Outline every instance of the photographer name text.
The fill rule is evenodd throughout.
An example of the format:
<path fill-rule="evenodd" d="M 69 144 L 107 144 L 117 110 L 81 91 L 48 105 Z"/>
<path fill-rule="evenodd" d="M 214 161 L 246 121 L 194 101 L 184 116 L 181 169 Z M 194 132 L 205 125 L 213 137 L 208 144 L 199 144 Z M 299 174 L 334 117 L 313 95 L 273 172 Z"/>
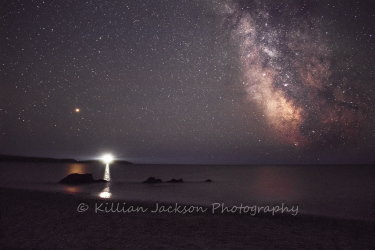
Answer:
<path fill-rule="evenodd" d="M 255 205 L 249 206 L 241 204 L 234 206 L 228 206 L 223 203 L 212 203 L 211 206 L 180 205 L 177 203 L 170 205 L 164 205 L 157 203 L 153 206 L 134 206 L 119 202 L 106 202 L 104 203 L 95 203 L 93 208 L 95 213 L 145 213 L 147 212 L 155 214 L 163 214 L 161 213 L 175 214 L 207 213 L 218 214 L 248 214 L 252 216 L 259 214 L 290 214 L 294 216 L 298 215 L 298 206 L 287 207 L 283 202 L 281 205 L 273 206 L 261 206 Z M 86 212 L 90 207 L 84 203 L 80 203 L 77 209 L 78 212 Z"/>

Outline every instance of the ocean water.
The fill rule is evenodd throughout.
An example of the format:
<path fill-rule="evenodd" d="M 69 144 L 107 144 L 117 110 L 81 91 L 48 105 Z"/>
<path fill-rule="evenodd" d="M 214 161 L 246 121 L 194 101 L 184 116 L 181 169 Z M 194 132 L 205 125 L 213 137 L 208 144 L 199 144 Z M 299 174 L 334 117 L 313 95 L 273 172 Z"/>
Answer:
<path fill-rule="evenodd" d="M 84 164 L 78 163 L 23 163 L 1 162 L 0 167 L 0 186 L 24 189 L 59 192 L 86 197 L 100 197 L 104 199 L 113 199 L 125 202 L 134 201 L 144 201 L 176 203 L 190 205 L 201 205 L 210 206 L 214 203 L 222 203 L 226 206 L 268 206 L 283 205 L 289 208 L 298 206 L 298 214 L 310 214 L 333 217 L 367 220 L 375 221 L 375 166 L 242 166 L 188 165 L 136 165 L 112 164 L 108 165 L 97 163 Z M 92 173 L 95 179 L 109 179 L 110 183 L 100 183 L 81 185 L 66 185 L 58 184 L 59 180 L 72 173 Z M 142 182 L 152 176 L 166 181 L 173 178 L 177 179 L 182 178 L 184 183 L 143 184 Z M 211 183 L 203 182 L 207 179 L 213 179 Z"/>

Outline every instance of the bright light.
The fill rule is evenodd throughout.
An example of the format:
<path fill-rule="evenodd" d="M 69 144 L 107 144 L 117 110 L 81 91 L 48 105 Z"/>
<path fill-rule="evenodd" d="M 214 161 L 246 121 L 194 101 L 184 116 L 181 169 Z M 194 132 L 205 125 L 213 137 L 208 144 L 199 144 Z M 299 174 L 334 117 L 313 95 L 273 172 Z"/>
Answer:
<path fill-rule="evenodd" d="M 114 157 L 110 154 L 105 154 L 101 159 L 104 163 L 108 164 L 112 162 L 114 159 Z"/>
<path fill-rule="evenodd" d="M 99 195 L 100 197 L 105 199 L 110 198 L 112 194 L 108 192 L 103 192 L 99 193 Z"/>
<path fill-rule="evenodd" d="M 106 199 L 111 197 L 112 195 L 110 192 L 109 187 L 106 187 L 106 189 L 105 187 L 101 193 L 99 193 L 99 197 L 104 198 Z"/>

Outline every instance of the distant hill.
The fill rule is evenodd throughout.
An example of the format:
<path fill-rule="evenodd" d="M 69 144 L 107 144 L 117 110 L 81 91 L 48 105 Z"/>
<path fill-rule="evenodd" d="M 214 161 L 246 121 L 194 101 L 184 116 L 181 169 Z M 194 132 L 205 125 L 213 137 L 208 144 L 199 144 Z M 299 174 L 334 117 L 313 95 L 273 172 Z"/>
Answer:
<path fill-rule="evenodd" d="M 92 163 L 101 161 L 99 160 L 83 160 L 81 161 L 73 159 L 58 159 L 54 158 L 36 157 L 21 156 L 9 155 L 0 155 L 0 162 L 47 162 L 66 163 Z M 130 162 L 122 160 L 117 160 L 119 161 L 115 161 L 116 163 L 125 164 L 133 164 Z"/>

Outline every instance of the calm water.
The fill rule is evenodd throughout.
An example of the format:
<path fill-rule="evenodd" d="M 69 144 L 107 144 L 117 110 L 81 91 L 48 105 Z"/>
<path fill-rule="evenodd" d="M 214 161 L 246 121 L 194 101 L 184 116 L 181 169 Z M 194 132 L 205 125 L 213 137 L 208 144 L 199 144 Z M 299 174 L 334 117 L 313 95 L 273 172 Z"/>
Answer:
<path fill-rule="evenodd" d="M 316 214 L 325 216 L 375 220 L 375 167 L 369 166 L 198 166 L 176 165 L 132 165 L 112 164 L 106 168 L 105 164 L 29 163 L 0 163 L 0 186 L 36 190 L 55 191 L 88 197 L 98 197 L 121 200 L 125 202 L 138 200 L 143 201 L 167 202 L 196 205 L 210 205 L 218 202 L 230 206 L 238 206 L 242 203 L 248 206 L 257 205 L 261 206 L 285 204 L 287 206 L 299 206 L 299 213 Z M 102 183 L 74 186 L 67 186 L 56 183 L 70 173 L 92 173 L 95 179 L 102 178 L 111 180 L 107 185 Z M 166 180 L 183 178 L 186 183 L 164 183 L 153 185 L 148 185 L 140 183 L 151 176 Z M 208 178 L 213 179 L 213 183 L 203 183 Z"/>

